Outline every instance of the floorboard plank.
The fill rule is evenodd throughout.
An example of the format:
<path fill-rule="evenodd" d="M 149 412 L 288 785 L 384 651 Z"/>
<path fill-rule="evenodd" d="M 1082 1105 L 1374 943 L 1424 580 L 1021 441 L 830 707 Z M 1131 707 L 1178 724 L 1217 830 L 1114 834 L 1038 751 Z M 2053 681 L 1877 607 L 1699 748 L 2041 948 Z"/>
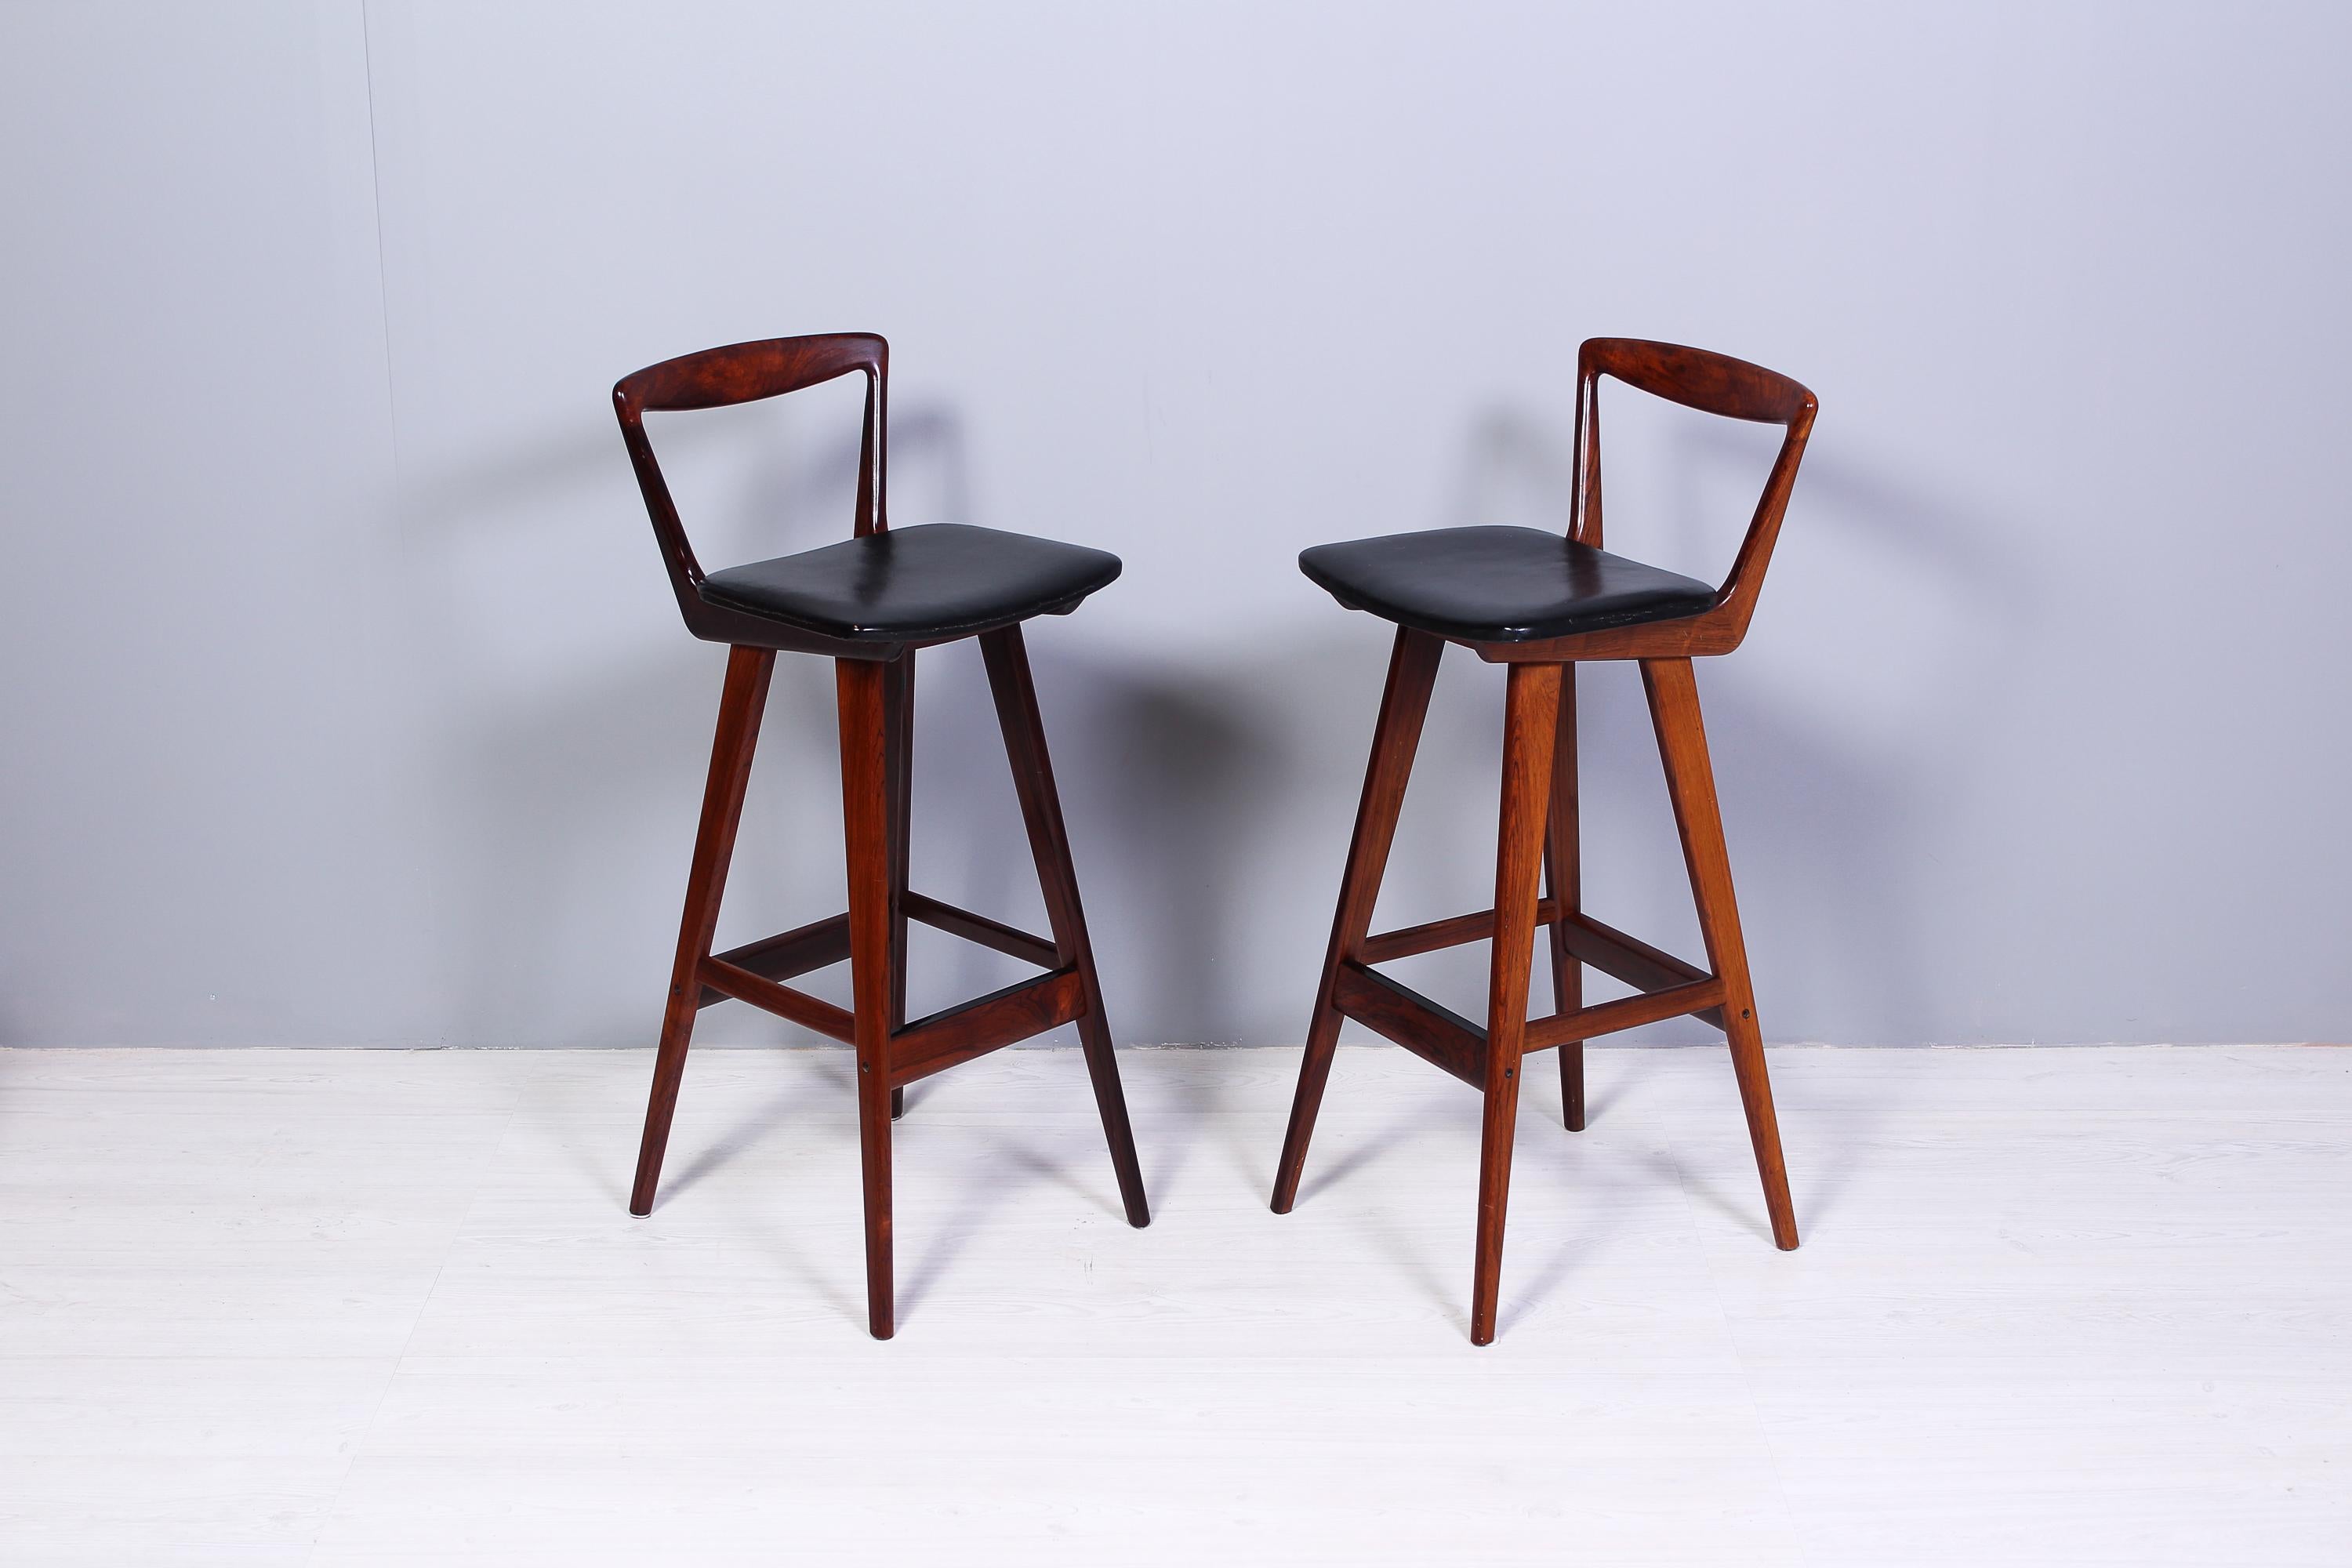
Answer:
<path fill-rule="evenodd" d="M 1296 1050 L 1122 1052 L 1156 1223 L 1127 1227 L 1076 1051 L 1007 1050 L 917 1086 L 896 1133 L 900 1336 L 879 1345 L 864 1334 L 855 1116 L 845 1051 L 706 1051 L 690 1063 L 661 1197 L 648 1220 L 624 1213 L 647 1052 L 0 1051 L 0 1549 L 13 1562 L 762 1562 L 865 1551 L 887 1517 L 895 1557 L 974 1563 L 1420 1562 L 2325 1563 L 2352 1531 L 2352 1050 L 2310 1047 L 1772 1051 L 1804 1247 L 1771 1249 L 1728 1066 L 1720 1050 L 1590 1047 L 1591 1131 L 1564 1134 L 1549 1077 L 1532 1079 L 1522 1111 L 1499 1342 L 1465 1342 L 1478 1103 L 1393 1047 L 1342 1049 L 1295 1214 L 1265 1212 Z"/>

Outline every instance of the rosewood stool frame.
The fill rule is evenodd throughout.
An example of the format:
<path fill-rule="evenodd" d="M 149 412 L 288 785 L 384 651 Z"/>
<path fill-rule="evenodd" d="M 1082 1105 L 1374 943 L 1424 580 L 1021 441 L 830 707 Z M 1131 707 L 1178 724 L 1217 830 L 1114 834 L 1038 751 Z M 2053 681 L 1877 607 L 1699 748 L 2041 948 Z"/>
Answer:
<path fill-rule="evenodd" d="M 1817 406 L 1802 385 L 1756 365 L 1696 350 L 1630 340 L 1591 340 L 1580 351 L 1571 539 L 1601 547 L 1598 379 L 1602 374 L 1702 412 L 1785 426 L 1786 436 L 1733 567 L 1712 606 L 1696 616 L 1542 640 L 1461 645 L 1508 668 L 1494 905 L 1486 910 L 1378 934 L 1370 925 L 1445 638 L 1399 626 L 1271 1205 L 1277 1215 L 1291 1211 L 1344 1017 L 1352 1018 L 1481 1091 L 1484 1102 L 1471 1324 L 1473 1343 L 1490 1344 L 1496 1333 L 1500 1265 L 1521 1065 L 1529 1054 L 1558 1049 L 1567 1128 L 1584 1129 L 1583 1040 L 1690 1014 L 1726 1033 L 1777 1247 L 1793 1250 L 1798 1239 L 1691 658 L 1731 651 L 1744 637 Z M 1594 659 L 1638 659 L 1707 956 L 1702 970 L 1591 918 L 1581 907 L 1574 665 Z M 1492 939 L 1486 1022 L 1483 1027 L 1377 971 L 1381 963 L 1483 939 Z M 1537 929 L 1549 931 L 1554 1012 L 1530 1021 L 1526 1012 Z M 1637 988 L 1637 995 L 1584 1006 L 1581 967 L 1588 964 Z"/>
<path fill-rule="evenodd" d="M 978 637 L 1053 934 L 1050 941 L 913 891 L 908 887 L 915 658 L 922 644 L 859 644 L 803 632 L 703 600 L 701 574 L 642 426 L 644 410 L 708 407 L 772 396 L 856 372 L 868 379 L 855 522 L 858 537 L 886 530 L 883 448 L 887 432 L 887 345 L 872 334 L 832 334 L 730 346 L 664 363 L 625 379 L 614 390 L 620 422 L 689 630 L 731 645 L 629 1211 L 642 1217 L 651 1212 L 698 1010 L 727 998 L 746 1002 L 855 1047 L 857 1075 L 869 1329 L 880 1340 L 895 1333 L 890 1137 L 908 1084 L 1063 1024 L 1076 1024 L 1129 1223 L 1147 1226 L 1149 1210 L 1021 627 L 1013 623 Z M 777 651 L 830 654 L 835 663 L 849 906 L 847 912 L 719 953 L 710 949 Z M 1039 966 L 1047 973 L 912 1022 L 906 1017 L 907 930 L 912 920 Z M 847 959 L 855 1005 L 846 1010 L 782 983 Z"/>

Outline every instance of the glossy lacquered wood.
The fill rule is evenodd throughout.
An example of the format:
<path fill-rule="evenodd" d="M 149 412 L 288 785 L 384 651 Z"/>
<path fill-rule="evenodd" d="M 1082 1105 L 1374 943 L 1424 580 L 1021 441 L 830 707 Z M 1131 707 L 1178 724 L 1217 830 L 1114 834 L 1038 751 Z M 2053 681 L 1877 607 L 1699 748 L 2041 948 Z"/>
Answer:
<path fill-rule="evenodd" d="M 1570 540 L 1601 549 L 1603 523 L 1598 383 L 1604 374 L 1700 412 L 1752 422 L 1780 424 L 1786 430 L 1754 512 L 1713 606 L 1696 616 L 1547 640 L 1477 645 L 1475 651 L 1488 661 L 1558 661 L 1711 657 L 1734 651 L 1747 634 L 1819 405 L 1811 391 L 1786 376 L 1726 355 L 1670 344 L 1627 339 L 1589 339 L 1580 351 L 1576 433 L 1576 482 L 1571 493 Z"/>
<path fill-rule="evenodd" d="M 1566 1015 L 1580 1010 L 1582 1003 L 1582 968 L 1569 946 L 1569 932 L 1581 908 L 1581 870 L 1579 815 L 1576 669 L 1573 663 L 1561 668 L 1549 813 L 1545 847 L 1546 880 L 1551 897 L 1538 910 L 1549 941 L 1555 1015 Z M 1563 1041 L 1558 1047 L 1564 1124 L 1571 1131 L 1582 1131 L 1586 1124 L 1581 1038 Z"/>
<path fill-rule="evenodd" d="M 1694 999 L 1691 1012 L 1717 1006 L 1727 1038 L 1777 1247 L 1792 1250 L 1798 1238 L 1731 877 L 1692 667 L 1686 659 L 1644 661 L 1642 668 L 1711 972 L 1719 983 L 1720 995 Z"/>
<path fill-rule="evenodd" d="M 1519 1092 L 1519 1071 L 1527 1027 L 1527 1005 L 1550 789 L 1561 671 L 1557 665 L 1515 665 L 1508 672 L 1495 894 L 1496 924 L 1490 950 L 1479 1194 L 1471 1327 L 1473 1343 L 1486 1344 L 1494 1339 L 1506 1209 Z"/>
<path fill-rule="evenodd" d="M 1342 965 L 1356 960 L 1367 934 L 1444 646 L 1435 637 L 1400 626 L 1396 638 L 1316 1003 L 1311 1015 L 1301 1072 L 1278 1164 L 1271 1207 L 1277 1214 L 1287 1214 L 1295 1203 L 1305 1157 L 1330 1069 L 1341 1016 L 1336 997 Z"/>
<path fill-rule="evenodd" d="M 1056 963 L 1076 973 L 1079 989 L 1078 1032 L 1129 1224 L 1139 1227 L 1149 1225 L 1149 1209 L 1123 1090 L 1118 1070 L 1076 875 L 1022 631 L 1015 626 L 982 637 L 982 649 L 1052 930 Z"/>
<path fill-rule="evenodd" d="M 688 1040 L 706 982 L 701 967 L 709 952 L 773 664 L 773 654 L 763 649 L 739 647 L 730 652 L 656 1058 L 654 1079 L 629 1208 L 636 1215 L 649 1215 L 682 1076 Z"/>
<path fill-rule="evenodd" d="M 635 373 L 616 384 L 613 394 L 616 416 L 682 616 L 695 637 L 731 645 L 888 660 L 901 650 L 892 644 L 869 644 L 855 649 L 752 613 L 708 602 L 700 590 L 706 575 L 693 550 L 644 424 L 645 413 L 704 409 L 774 397 L 856 373 L 867 378 L 853 531 L 860 539 L 887 529 L 887 343 L 877 334 L 831 333 L 729 345 L 676 358 Z"/>
<path fill-rule="evenodd" d="M 1688 1014 L 1726 1031 L 1775 1244 L 1792 1249 L 1797 1234 L 1690 658 L 1728 652 L 1744 637 L 1815 413 L 1813 395 L 1790 379 L 1725 355 L 1635 340 L 1593 339 L 1580 352 L 1570 546 L 1601 547 L 1601 510 L 1598 381 L 1605 375 L 1707 414 L 1783 425 L 1787 431 L 1728 577 L 1697 612 L 1559 637 L 1529 636 L 1531 629 L 1644 613 L 1631 597 L 1650 589 L 1638 563 L 1559 571 L 1570 599 L 1543 608 L 1545 595 L 1497 576 L 1496 530 L 1456 530 L 1410 538 L 1409 558 L 1441 572 L 1448 547 L 1475 553 L 1437 595 L 1402 578 L 1349 577 L 1390 541 L 1305 552 L 1301 567 L 1349 604 L 1399 621 L 1396 647 L 1272 1200 L 1277 1214 L 1291 1209 L 1329 1071 L 1340 1017 L 1351 1017 L 1482 1091 L 1483 1115 L 1470 1328 L 1475 1344 L 1494 1339 L 1521 1066 L 1530 1054 L 1557 1048 L 1564 1123 L 1573 1131 L 1585 1127 L 1584 1041 Z M 1445 628 L 1486 624 L 1493 638 L 1451 636 L 1507 672 L 1495 902 L 1489 910 L 1374 935 L 1369 928 Z M 1703 970 L 1591 918 L 1581 907 L 1575 663 L 1602 658 L 1639 660 L 1709 962 Z M 1482 1028 L 1370 966 L 1397 958 L 1484 938 L 1491 942 L 1487 1016 Z M 1545 930 L 1552 970 L 1553 1012 L 1532 1021 L 1526 1014 L 1536 930 Z M 1636 987 L 1637 994 L 1588 1006 L 1582 1000 L 1585 963 Z M 1590 589 L 1593 604 L 1583 620 L 1574 596 Z"/>
<path fill-rule="evenodd" d="M 1004 614 L 1060 613 L 1118 574 L 1115 556 L 969 529 L 954 532 L 959 551 L 1001 549 L 1051 570 L 1075 561 L 1084 574 L 1013 612 L 999 607 L 975 623 L 1054 932 L 1049 941 L 914 892 L 908 886 L 916 647 L 960 637 L 952 584 L 929 584 L 923 601 L 937 612 L 897 642 L 853 635 L 820 637 L 725 602 L 709 594 L 642 427 L 646 410 L 701 408 L 772 396 L 856 371 L 868 376 L 855 534 L 879 548 L 886 537 L 887 347 L 875 336 L 850 334 L 738 345 L 670 361 L 625 379 L 614 392 L 622 426 L 690 631 L 732 646 L 631 1205 L 633 1214 L 650 1213 L 670 1130 L 696 1010 L 721 999 L 741 1000 L 852 1046 L 856 1062 L 869 1331 L 887 1340 L 896 1330 L 892 1123 L 906 1111 L 905 1085 L 1054 1027 L 1076 1023 L 1129 1223 L 1147 1225 L 1149 1210 L 1020 627 Z M 776 650 L 823 652 L 835 657 L 849 910 L 716 955 L 709 950 Z M 908 924 L 911 919 L 1035 963 L 1048 973 L 921 1019 L 907 1018 Z M 850 965 L 854 1005 L 845 1010 L 783 983 L 845 958 Z"/>
<path fill-rule="evenodd" d="M 623 378 L 614 388 L 615 412 L 682 616 L 693 635 L 716 642 L 887 662 L 914 648 L 955 641 L 1045 615 L 1064 615 L 1118 576 L 1122 563 L 1107 551 L 958 523 L 932 523 L 893 531 L 887 515 L 887 347 L 871 334 L 830 334 L 732 345 L 664 362 Z M 864 374 L 867 382 L 853 537 L 829 545 L 706 573 L 692 548 L 646 427 L 646 413 L 698 409 L 775 396 L 849 374 Z"/>

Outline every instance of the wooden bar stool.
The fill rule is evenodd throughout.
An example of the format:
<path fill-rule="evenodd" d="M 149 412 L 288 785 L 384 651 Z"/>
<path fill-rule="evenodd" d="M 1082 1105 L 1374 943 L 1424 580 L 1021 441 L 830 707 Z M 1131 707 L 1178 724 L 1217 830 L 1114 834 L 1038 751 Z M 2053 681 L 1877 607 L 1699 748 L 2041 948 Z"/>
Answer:
<path fill-rule="evenodd" d="M 1493 1341 L 1520 1062 L 1534 1051 L 1558 1049 L 1568 1128 L 1583 1128 L 1581 1041 L 1689 1013 L 1726 1031 L 1778 1247 L 1798 1244 L 1691 660 L 1730 652 L 1744 637 L 1817 407 L 1812 395 L 1792 379 L 1706 351 L 1632 340 L 1593 339 L 1580 347 L 1575 440 L 1577 467 L 1569 539 L 1525 528 L 1460 527 L 1321 546 L 1302 552 L 1301 570 L 1346 605 L 1393 621 L 1399 628 L 1271 1206 L 1290 1211 L 1344 1015 L 1481 1089 L 1485 1101 L 1472 1311 L 1472 1342 Z M 1602 552 L 1598 387 L 1601 374 L 1705 414 L 1784 426 L 1787 432 L 1728 577 L 1719 588 Z M 1601 658 L 1639 660 L 1707 953 L 1704 971 L 1587 916 L 1579 894 L 1574 664 Z M 1443 647 L 1452 641 L 1508 668 L 1494 909 L 1380 935 L 1368 930 Z M 1484 1029 L 1374 969 L 1385 961 L 1492 937 L 1487 1018 Z M 1549 930 L 1555 1013 L 1531 1021 L 1525 1016 L 1537 927 Z M 1639 989 L 1640 994 L 1589 1007 L 1581 1005 L 1581 966 L 1587 963 Z"/>
<path fill-rule="evenodd" d="M 1148 1208 L 1020 626 L 1030 616 L 1066 613 L 1120 574 L 1120 560 L 1100 551 L 980 528 L 942 523 L 890 531 L 885 511 L 887 343 L 873 334 L 828 334 L 732 345 L 673 359 L 627 376 L 614 388 L 619 422 L 687 626 L 696 637 L 731 647 L 630 1209 L 650 1213 L 697 1010 L 726 997 L 744 1001 L 854 1046 L 858 1072 L 869 1325 L 877 1339 L 894 1333 L 890 1127 L 908 1083 L 1066 1023 L 1076 1023 L 1129 1224 L 1148 1225 Z M 696 561 L 643 425 L 645 412 L 712 408 L 776 396 L 854 373 L 867 378 L 853 539 L 831 546 L 706 574 Z M 907 885 L 915 650 L 978 637 L 1053 931 L 1050 942 L 914 892 Z M 709 950 L 776 652 L 821 654 L 835 660 L 848 877 L 848 912 L 714 955 Z M 906 923 L 911 919 L 1034 963 L 1048 973 L 917 1021 L 906 1019 Z M 847 959 L 855 1005 L 848 1012 L 781 982 Z"/>

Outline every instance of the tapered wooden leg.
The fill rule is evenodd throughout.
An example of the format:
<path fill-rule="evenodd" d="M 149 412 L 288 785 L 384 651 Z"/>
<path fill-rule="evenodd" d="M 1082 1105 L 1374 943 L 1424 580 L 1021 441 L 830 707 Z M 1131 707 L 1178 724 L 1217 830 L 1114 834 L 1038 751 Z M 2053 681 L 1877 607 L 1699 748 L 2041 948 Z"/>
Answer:
<path fill-rule="evenodd" d="M 1270 1204 L 1275 1214 L 1288 1214 L 1295 1203 L 1305 1158 L 1334 1058 L 1340 1017 L 1333 999 L 1341 963 L 1353 956 L 1368 931 L 1444 644 L 1430 634 L 1398 628 L 1328 945 L 1311 1017 L 1303 1061 Z"/>
<path fill-rule="evenodd" d="M 1499 1290 L 1499 1277 L 1540 879 L 1559 709 L 1560 666 L 1515 663 L 1510 666 L 1507 689 L 1495 898 L 1496 925 L 1491 945 L 1486 1063 L 1471 1331 L 1473 1343 L 1486 1345 L 1495 1338 Z"/>
<path fill-rule="evenodd" d="M 1582 965 L 1570 953 L 1565 939 L 1568 914 L 1580 910 L 1580 864 L 1576 710 L 1576 665 L 1562 666 L 1545 859 L 1547 882 L 1560 916 L 1548 927 L 1555 1011 L 1563 1015 L 1582 1006 Z M 1584 1067 L 1581 1042 L 1566 1042 L 1558 1048 L 1565 1127 L 1579 1132 L 1585 1128 Z"/>
<path fill-rule="evenodd" d="M 698 968 L 709 952 L 775 658 L 772 650 L 738 647 L 730 650 L 644 1131 L 629 1207 L 635 1215 L 649 1215 L 664 1157 L 701 988 Z"/>
<path fill-rule="evenodd" d="M 1776 1244 L 1783 1250 L 1796 1247 L 1798 1239 L 1751 984 L 1692 666 L 1687 658 L 1643 660 L 1643 674 L 1710 966 L 1726 984 L 1722 1014 Z"/>
<path fill-rule="evenodd" d="M 895 1031 L 907 1024 L 908 917 L 905 909 L 909 873 L 911 801 L 911 758 L 916 655 L 911 649 L 887 667 L 885 680 L 886 716 L 889 732 L 887 757 L 890 858 L 891 1026 Z M 904 1088 L 891 1089 L 890 1112 L 894 1121 L 905 1114 Z"/>
<path fill-rule="evenodd" d="M 869 1326 L 875 1338 L 888 1339 L 894 1331 L 889 1037 L 893 1014 L 890 783 L 887 667 L 873 661 L 836 659 L 848 893 L 854 1024 L 864 1191 Z"/>
<path fill-rule="evenodd" d="M 1052 930 L 1058 965 L 1077 968 L 1085 998 L 1085 1010 L 1076 1022 L 1127 1216 L 1131 1226 L 1141 1227 L 1150 1224 L 1149 1207 L 1103 1001 L 1023 636 L 1017 625 L 980 637 L 985 664 Z"/>

